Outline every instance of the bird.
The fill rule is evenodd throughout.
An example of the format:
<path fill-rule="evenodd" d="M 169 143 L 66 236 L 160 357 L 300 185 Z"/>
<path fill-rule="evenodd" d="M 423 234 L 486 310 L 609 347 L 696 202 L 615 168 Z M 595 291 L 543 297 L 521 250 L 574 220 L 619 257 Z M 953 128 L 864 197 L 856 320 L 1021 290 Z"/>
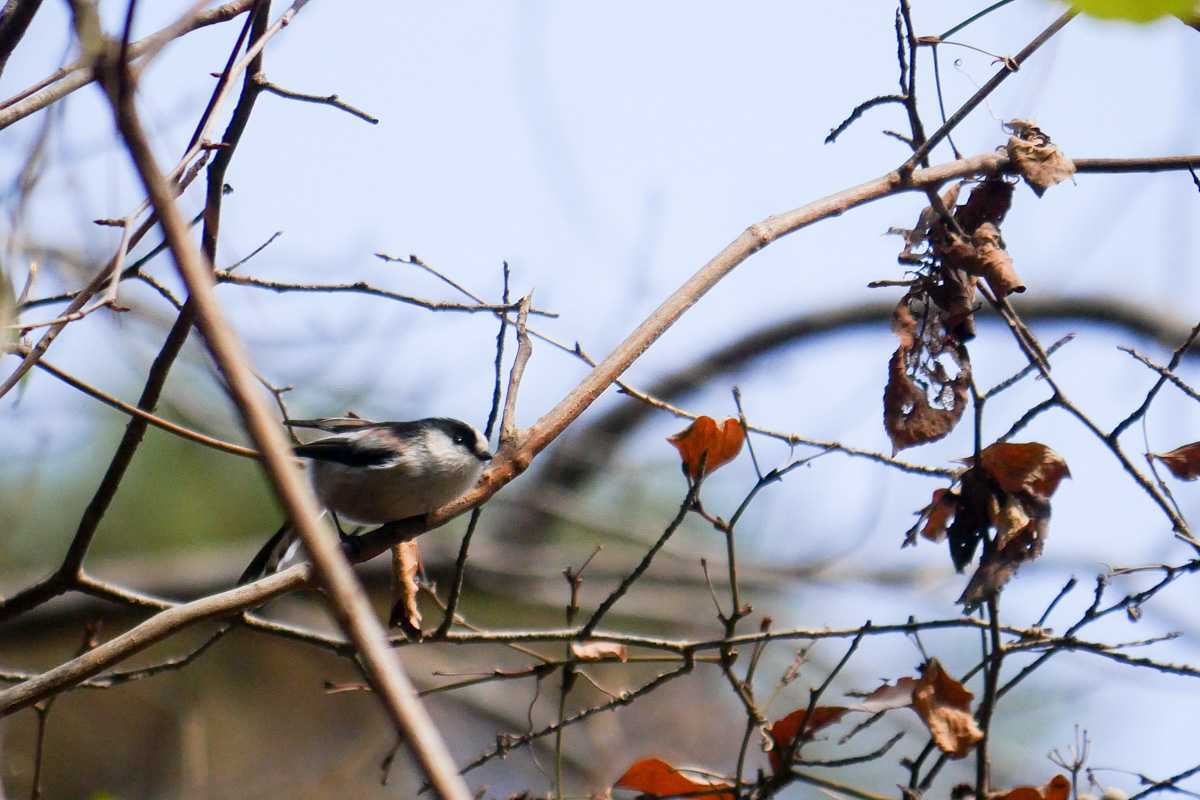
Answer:
<path fill-rule="evenodd" d="M 284 420 L 289 428 L 315 429 L 332 435 L 293 447 L 295 455 L 310 462 L 309 475 L 314 490 L 322 506 L 330 513 L 343 540 L 349 539 L 341 529 L 341 518 L 363 524 L 381 524 L 424 514 L 449 502 L 474 486 L 492 456 L 486 438 L 473 426 L 455 418 L 433 417 L 410 421 L 375 422 L 356 417 L 332 417 L 306 420 Z M 238 581 L 240 586 L 272 572 L 292 556 L 298 536 L 288 521 L 262 546 Z"/>

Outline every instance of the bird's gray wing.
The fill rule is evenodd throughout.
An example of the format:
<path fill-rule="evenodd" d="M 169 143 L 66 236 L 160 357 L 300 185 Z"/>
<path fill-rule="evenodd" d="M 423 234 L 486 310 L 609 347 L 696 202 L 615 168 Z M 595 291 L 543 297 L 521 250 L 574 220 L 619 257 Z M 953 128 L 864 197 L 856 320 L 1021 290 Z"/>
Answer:
<path fill-rule="evenodd" d="M 375 422 L 357 417 L 332 417 L 328 418 L 321 418 L 301 420 L 288 419 L 282 422 L 287 427 L 315 429 L 331 433 L 346 433 L 360 430 L 377 425 Z"/>
<path fill-rule="evenodd" d="M 294 453 L 300 457 L 320 461 L 337 463 L 352 467 L 367 468 L 386 468 L 394 465 L 403 452 L 403 446 L 385 429 L 374 428 L 349 435 L 328 437 L 294 447 Z"/>

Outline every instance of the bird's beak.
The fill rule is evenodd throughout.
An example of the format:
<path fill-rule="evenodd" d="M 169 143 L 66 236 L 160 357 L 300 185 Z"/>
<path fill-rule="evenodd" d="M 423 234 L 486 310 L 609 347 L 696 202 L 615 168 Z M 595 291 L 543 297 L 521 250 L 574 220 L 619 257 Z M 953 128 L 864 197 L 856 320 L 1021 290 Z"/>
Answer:
<path fill-rule="evenodd" d="M 488 462 L 493 459 L 493 454 L 485 449 L 484 451 L 476 453 L 478 459 L 483 462 Z"/>

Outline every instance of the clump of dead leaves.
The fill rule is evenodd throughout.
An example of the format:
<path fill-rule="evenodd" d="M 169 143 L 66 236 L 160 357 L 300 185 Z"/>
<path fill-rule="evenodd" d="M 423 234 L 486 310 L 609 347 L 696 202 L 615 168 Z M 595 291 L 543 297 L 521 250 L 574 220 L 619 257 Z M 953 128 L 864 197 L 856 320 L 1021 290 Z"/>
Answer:
<path fill-rule="evenodd" d="M 987 542 L 980 564 L 958 601 L 971 608 L 995 596 L 1023 563 L 1037 558 L 1043 550 L 1051 512 L 1050 500 L 1062 479 L 1071 475 L 1066 462 L 1048 446 L 1037 442 L 1021 443 L 998 442 L 982 450 L 978 462 L 968 458 L 968 468 L 959 477 L 957 487 L 935 490 L 929 505 L 920 511 L 918 520 L 906 537 L 904 545 L 915 545 L 918 529 L 922 537 L 937 542 L 948 539 L 951 557 L 957 570 L 962 571 L 972 560 L 980 542 Z M 989 530 L 995 529 L 994 538 L 988 538 Z"/>
<path fill-rule="evenodd" d="M 957 425 L 965 407 L 971 369 L 966 343 L 974 337 L 977 283 L 984 280 L 996 302 L 1026 290 L 1002 236 L 1001 225 L 1011 206 L 1015 182 L 998 175 L 976 182 L 960 181 L 932 198 L 912 229 L 893 228 L 888 231 L 903 236 L 905 242 L 897 261 L 913 269 L 914 278 L 906 283 L 910 289 L 897 305 L 892 326 L 900 342 L 889 363 L 884 400 L 884 424 L 895 451 L 935 441 L 947 435 Z M 1028 121 L 1014 120 L 1005 125 L 1012 134 L 1006 146 L 1012 168 L 1040 197 L 1047 188 L 1074 175 L 1075 167 L 1044 132 Z M 964 204 L 958 205 L 959 197 L 969 184 L 971 189 Z"/>
<path fill-rule="evenodd" d="M 913 229 L 891 229 L 906 239 L 898 261 L 918 268 L 908 291 L 900 300 L 893 315 L 892 327 L 900 342 L 888 365 L 888 379 L 884 395 L 884 425 L 895 451 L 931 442 L 946 436 L 957 424 L 966 408 L 972 369 L 966 343 L 975 337 L 976 286 L 979 279 L 987 281 L 997 299 L 1025 289 L 1004 246 L 999 227 L 1011 205 L 1013 184 L 1001 178 L 991 178 L 975 185 L 963 206 L 955 205 L 966 182 L 957 183 L 939 196 L 941 208 L 927 207 Z"/>

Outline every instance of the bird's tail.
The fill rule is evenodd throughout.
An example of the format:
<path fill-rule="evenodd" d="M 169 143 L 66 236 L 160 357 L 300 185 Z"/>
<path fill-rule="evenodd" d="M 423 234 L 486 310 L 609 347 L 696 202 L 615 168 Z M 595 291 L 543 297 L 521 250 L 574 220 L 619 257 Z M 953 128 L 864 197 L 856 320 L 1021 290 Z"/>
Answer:
<path fill-rule="evenodd" d="M 281 528 L 271 537 L 257 553 L 239 579 L 237 585 L 243 585 L 258 579 L 277 570 L 280 564 L 291 556 L 294 547 L 298 542 L 296 533 L 290 522 L 285 521 Z"/>

